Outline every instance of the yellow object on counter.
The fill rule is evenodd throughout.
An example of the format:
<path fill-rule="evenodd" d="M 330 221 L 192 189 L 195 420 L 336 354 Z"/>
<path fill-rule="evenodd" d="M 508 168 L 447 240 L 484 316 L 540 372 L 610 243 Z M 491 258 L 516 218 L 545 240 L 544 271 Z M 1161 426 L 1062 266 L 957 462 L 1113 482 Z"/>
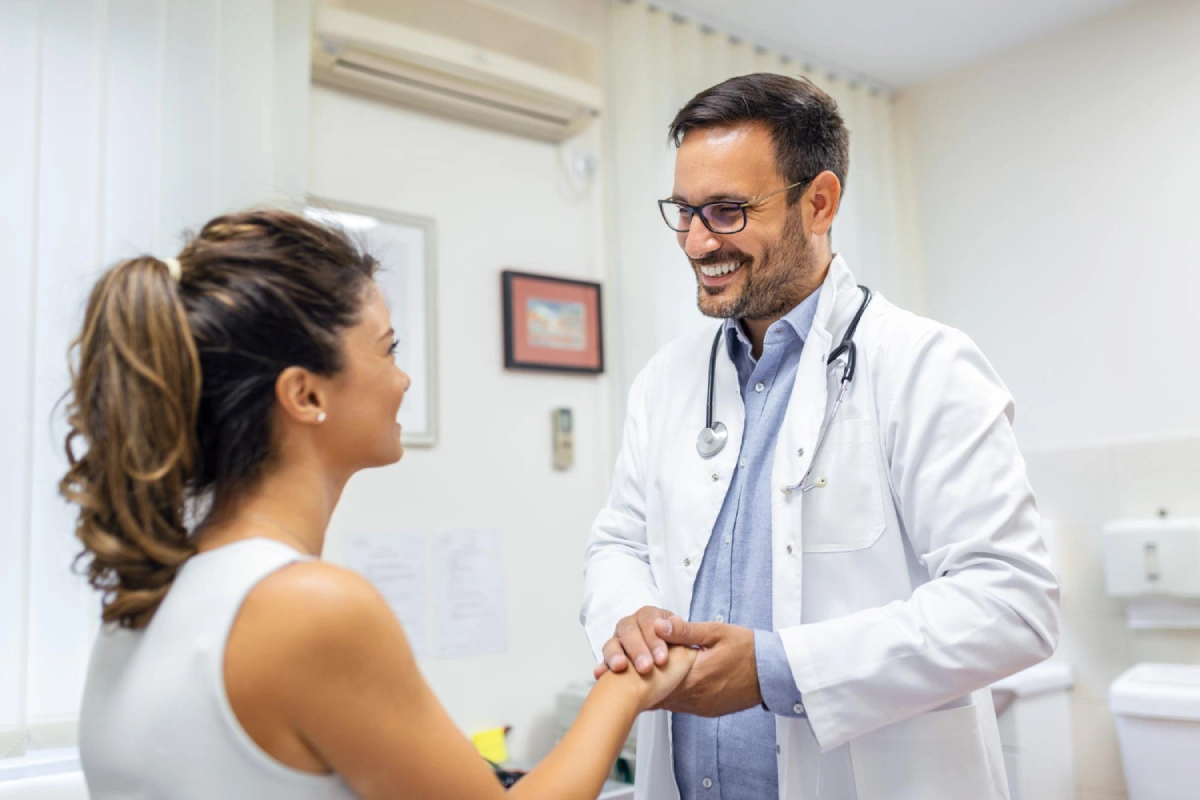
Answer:
<path fill-rule="evenodd" d="M 498 727 L 476 733 L 472 737 L 473 744 L 483 757 L 494 764 L 502 764 L 508 760 L 506 737 L 507 727 Z"/>

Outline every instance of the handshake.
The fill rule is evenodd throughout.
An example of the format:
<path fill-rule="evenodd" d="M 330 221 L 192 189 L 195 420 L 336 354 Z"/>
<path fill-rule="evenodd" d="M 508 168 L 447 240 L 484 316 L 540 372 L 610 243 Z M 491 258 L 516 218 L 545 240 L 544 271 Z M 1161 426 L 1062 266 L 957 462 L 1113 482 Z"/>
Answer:
<path fill-rule="evenodd" d="M 716 622 L 688 622 L 666 610 L 647 606 L 618 622 L 613 636 L 603 647 L 604 661 L 593 671 L 597 680 L 607 672 L 622 673 L 631 668 L 644 677 L 663 668 L 669 673 L 681 672 L 680 666 L 687 667 L 681 678 L 674 673 L 663 691 L 656 692 L 652 708 L 707 717 L 722 716 L 762 704 L 756 664 L 753 629 Z"/>

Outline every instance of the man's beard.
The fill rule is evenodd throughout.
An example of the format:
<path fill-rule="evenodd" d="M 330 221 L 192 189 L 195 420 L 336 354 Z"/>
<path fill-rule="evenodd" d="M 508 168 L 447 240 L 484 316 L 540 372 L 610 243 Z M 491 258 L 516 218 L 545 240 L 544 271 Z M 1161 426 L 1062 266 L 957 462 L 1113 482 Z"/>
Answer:
<path fill-rule="evenodd" d="M 727 287 L 706 288 L 697 275 L 697 301 L 700 311 L 710 317 L 758 320 L 782 317 L 811 293 L 810 279 L 816 272 L 815 254 L 804 233 L 802 219 L 796 214 L 789 217 L 779 239 L 774 245 L 764 248 L 761 260 L 757 262 L 743 253 L 722 251 L 691 262 L 695 268 L 737 261 L 744 274 L 739 295 L 723 299 L 722 294 L 731 290 Z"/>

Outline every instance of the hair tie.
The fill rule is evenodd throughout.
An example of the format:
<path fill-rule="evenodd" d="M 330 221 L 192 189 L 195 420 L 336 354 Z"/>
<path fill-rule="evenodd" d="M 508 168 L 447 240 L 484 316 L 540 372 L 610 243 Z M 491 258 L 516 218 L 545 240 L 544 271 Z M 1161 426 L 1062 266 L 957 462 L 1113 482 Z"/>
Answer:
<path fill-rule="evenodd" d="M 168 258 L 163 260 L 163 263 L 167 266 L 170 276 L 174 281 L 179 282 L 182 276 L 182 266 L 180 261 L 176 258 Z"/>

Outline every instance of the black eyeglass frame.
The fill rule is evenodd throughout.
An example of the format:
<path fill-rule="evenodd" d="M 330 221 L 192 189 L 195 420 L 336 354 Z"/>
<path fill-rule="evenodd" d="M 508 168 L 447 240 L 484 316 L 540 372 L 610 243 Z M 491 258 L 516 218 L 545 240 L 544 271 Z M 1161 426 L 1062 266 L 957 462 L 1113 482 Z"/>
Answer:
<path fill-rule="evenodd" d="M 673 232 L 680 233 L 687 233 L 690 229 L 690 220 L 688 228 L 679 229 L 670 222 L 666 208 L 668 204 L 680 210 L 685 209 L 689 211 L 693 217 L 699 217 L 703 225 L 711 232 L 718 235 L 726 235 L 741 232 L 748 225 L 748 209 L 755 207 L 767 199 L 782 192 L 810 183 L 817 176 L 812 176 L 761 196 L 753 200 L 740 203 L 729 201 L 716 201 L 694 206 L 677 200 L 665 199 L 657 201 L 664 221 Z M 740 226 L 730 230 L 718 230 L 714 228 L 705 214 L 704 210 L 715 206 L 729 206 L 736 207 L 740 210 L 742 217 L 742 222 Z"/>

